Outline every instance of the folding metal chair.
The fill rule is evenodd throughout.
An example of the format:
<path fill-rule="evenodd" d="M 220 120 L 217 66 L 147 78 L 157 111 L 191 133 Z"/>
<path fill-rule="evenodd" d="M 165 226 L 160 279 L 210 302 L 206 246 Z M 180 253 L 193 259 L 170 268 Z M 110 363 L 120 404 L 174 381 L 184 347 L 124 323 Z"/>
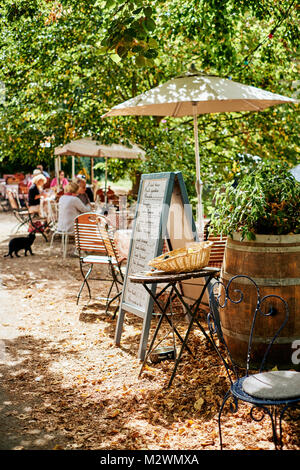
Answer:
<path fill-rule="evenodd" d="M 15 233 L 16 232 L 23 226 L 27 224 L 28 226 L 31 221 L 31 217 L 30 215 L 27 207 L 21 207 L 21 205 L 18 198 L 16 192 L 10 189 L 6 191 L 7 198 L 12 211 L 18 222 L 17 228 L 15 229 Z"/>
<path fill-rule="evenodd" d="M 4 182 L 0 182 L 0 206 L 4 213 L 10 210 L 10 206 L 8 201 L 6 197 L 5 196 L 5 191 L 6 193 L 5 186 L 6 186 Z"/>
<path fill-rule="evenodd" d="M 48 226 L 48 222 L 42 223 L 39 219 L 40 218 L 37 214 L 38 219 L 35 221 L 35 214 L 31 214 L 27 203 L 25 200 L 25 206 L 21 206 L 20 200 L 17 191 L 9 189 L 7 191 L 7 197 L 11 208 L 15 216 L 19 223 L 15 231 L 17 232 L 22 226 L 27 224 L 29 228 L 30 228 L 36 233 L 40 233 L 47 242 L 48 240 L 44 232 Z"/>
<path fill-rule="evenodd" d="M 91 300 L 91 292 L 89 284 L 89 280 L 107 281 L 111 281 L 111 279 L 103 278 L 90 278 L 94 265 L 106 265 L 111 267 L 112 262 L 110 257 L 108 255 L 98 228 L 97 214 L 91 212 L 82 214 L 76 217 L 74 222 L 75 228 L 75 245 L 78 252 L 81 273 L 84 278 L 77 297 L 77 305 L 84 287 L 86 285 L 89 295 L 89 300 Z M 109 296 L 103 300 L 106 300 L 106 313 L 107 311 L 111 300 Z M 115 283 L 114 277 L 113 275 L 112 284 Z M 112 288 L 110 285 L 109 294 L 110 295 Z M 84 270 L 86 266 L 88 270 Z"/>
<path fill-rule="evenodd" d="M 108 222 L 106 218 L 102 216 L 98 216 L 97 219 L 98 229 L 105 247 L 109 265 L 112 276 L 112 282 L 109 291 L 108 298 L 112 291 L 113 287 L 115 287 L 118 293 L 111 299 L 107 303 L 106 312 L 111 303 L 120 298 L 122 291 L 121 287 L 123 286 L 124 280 L 124 274 L 122 270 L 123 268 L 122 264 L 126 258 L 122 257 L 119 253 L 114 241 L 113 234 L 109 226 Z M 114 313 L 113 319 L 115 316 L 118 308 L 118 304 Z"/>

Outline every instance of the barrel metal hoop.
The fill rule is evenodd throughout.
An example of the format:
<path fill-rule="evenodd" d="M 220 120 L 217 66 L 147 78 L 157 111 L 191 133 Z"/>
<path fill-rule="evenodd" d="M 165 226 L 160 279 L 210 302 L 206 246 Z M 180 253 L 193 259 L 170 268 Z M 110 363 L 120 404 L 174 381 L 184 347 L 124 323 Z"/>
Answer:
<path fill-rule="evenodd" d="M 234 338 L 246 343 L 248 343 L 249 339 L 249 334 L 241 334 L 243 333 L 233 331 L 226 328 L 222 325 L 222 333 L 226 336 L 230 338 Z M 278 337 L 276 343 L 279 344 L 292 344 L 294 340 L 299 340 L 299 336 L 294 336 L 296 337 Z M 270 338 L 254 335 L 252 339 L 252 342 L 257 343 L 264 343 L 269 344 L 272 339 L 272 337 Z"/>
<path fill-rule="evenodd" d="M 261 246 L 247 245 L 243 243 L 239 244 L 240 243 L 235 243 L 228 239 L 227 244 L 227 248 L 233 249 L 233 250 L 246 252 L 263 253 L 293 253 L 300 252 L 300 245 L 286 246 Z"/>
<path fill-rule="evenodd" d="M 300 278 L 258 278 L 252 277 L 253 280 L 257 285 L 262 286 L 268 287 L 269 286 L 295 286 L 300 285 Z M 221 278 L 223 278 L 227 280 L 229 280 L 237 274 L 232 274 L 228 273 L 223 270 L 221 272 Z M 245 277 L 240 277 L 236 282 L 249 285 L 252 284 L 250 280 Z"/>

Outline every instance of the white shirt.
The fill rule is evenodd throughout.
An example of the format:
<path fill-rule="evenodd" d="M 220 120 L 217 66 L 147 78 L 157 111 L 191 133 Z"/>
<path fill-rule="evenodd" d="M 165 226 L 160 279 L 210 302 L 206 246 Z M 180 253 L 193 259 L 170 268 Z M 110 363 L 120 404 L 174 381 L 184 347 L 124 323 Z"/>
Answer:
<path fill-rule="evenodd" d="M 64 195 L 59 199 L 58 210 L 58 221 L 57 230 L 70 233 L 74 233 L 74 220 L 80 213 L 89 212 L 90 210 L 90 206 L 85 206 L 82 202 L 78 197 L 69 195 Z"/>

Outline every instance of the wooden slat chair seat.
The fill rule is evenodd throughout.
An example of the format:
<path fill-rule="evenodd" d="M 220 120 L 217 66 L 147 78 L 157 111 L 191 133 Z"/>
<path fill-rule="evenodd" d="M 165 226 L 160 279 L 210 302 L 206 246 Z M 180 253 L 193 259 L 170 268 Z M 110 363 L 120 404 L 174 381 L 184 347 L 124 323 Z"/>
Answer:
<path fill-rule="evenodd" d="M 113 281 L 112 282 L 109 291 L 108 297 L 109 297 L 114 286 L 116 288 L 117 294 L 111 299 L 107 303 L 106 307 L 106 311 L 113 302 L 117 300 L 119 301 L 121 296 L 123 283 L 124 283 L 124 274 L 125 267 L 122 266 L 122 264 L 126 259 L 120 255 L 114 241 L 113 234 L 111 229 L 106 218 L 102 216 L 98 216 L 97 219 L 98 230 L 104 244 Z M 117 308 L 116 306 L 115 310 L 113 318 L 114 318 L 118 309 L 119 303 L 118 301 Z"/>
<path fill-rule="evenodd" d="M 99 233 L 97 223 L 97 215 L 92 212 L 81 214 L 75 218 L 74 225 L 75 245 L 78 252 L 80 269 L 83 279 L 77 298 L 77 304 L 78 304 L 82 291 L 85 285 L 87 286 L 90 301 L 91 299 L 91 290 L 88 282 L 89 280 L 110 281 L 110 279 L 104 278 L 90 278 L 94 265 L 110 265 L 111 261 L 107 255 L 103 241 Z M 88 270 L 84 270 L 86 266 Z M 109 298 L 105 300 L 108 302 Z"/>

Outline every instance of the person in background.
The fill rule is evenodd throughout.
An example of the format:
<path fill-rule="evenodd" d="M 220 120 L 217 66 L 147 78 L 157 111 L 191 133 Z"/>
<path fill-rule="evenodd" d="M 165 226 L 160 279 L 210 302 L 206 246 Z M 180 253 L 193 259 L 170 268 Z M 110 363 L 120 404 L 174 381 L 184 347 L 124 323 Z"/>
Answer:
<path fill-rule="evenodd" d="M 47 178 L 50 178 L 50 175 L 43 169 L 43 165 L 39 164 L 41 165 L 37 165 L 37 169 L 39 169 L 43 175 Z"/>
<path fill-rule="evenodd" d="M 86 180 L 84 176 L 82 175 L 77 175 L 76 182 L 79 186 L 80 187 L 78 195 L 83 202 L 87 201 L 87 197 L 89 203 L 93 203 L 94 201 L 94 197 L 93 192 L 90 188 L 86 186 Z"/>
<path fill-rule="evenodd" d="M 53 178 L 50 184 L 50 188 L 55 189 L 56 189 L 57 192 L 62 190 L 68 183 L 68 179 L 66 178 L 63 170 L 61 170 L 60 169 L 58 179 L 57 177 Z"/>
<path fill-rule="evenodd" d="M 40 173 L 35 175 L 32 179 L 32 183 L 29 189 L 28 194 L 28 200 L 29 212 L 32 213 L 39 213 L 40 207 L 40 199 L 43 193 L 43 188 L 47 180 L 45 176 Z"/>
<path fill-rule="evenodd" d="M 90 211 L 90 207 L 84 204 L 77 196 L 79 188 L 78 183 L 72 182 L 67 184 L 64 189 L 64 195 L 60 197 L 58 205 L 58 219 L 57 230 L 59 231 L 66 232 L 70 234 L 74 234 L 74 219 L 81 213 L 88 212 Z"/>
<path fill-rule="evenodd" d="M 32 175 L 29 175 L 27 183 L 28 190 L 32 185 L 34 183 L 32 182 L 34 177 L 37 175 L 41 174 L 41 171 L 38 169 L 34 169 Z"/>

